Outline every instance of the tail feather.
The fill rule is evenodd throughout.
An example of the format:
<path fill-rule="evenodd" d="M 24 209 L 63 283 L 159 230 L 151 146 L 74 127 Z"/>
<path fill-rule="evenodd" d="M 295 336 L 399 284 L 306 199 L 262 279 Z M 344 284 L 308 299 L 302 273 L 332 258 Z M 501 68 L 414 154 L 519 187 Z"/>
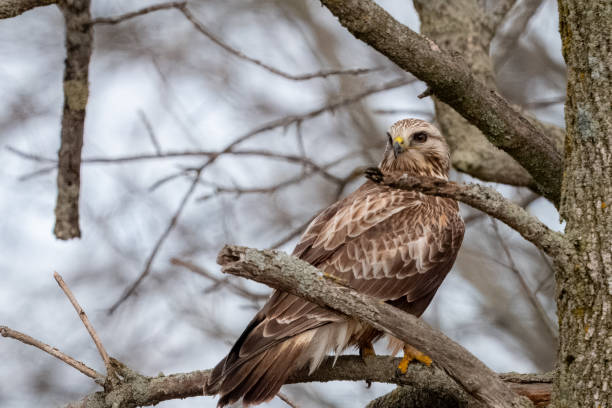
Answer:
<path fill-rule="evenodd" d="M 341 322 L 331 322 L 315 328 L 307 330 L 261 349 L 257 352 L 241 353 L 241 344 L 247 336 L 242 336 L 229 353 L 213 370 L 206 386 L 207 394 L 219 394 L 220 398 L 217 406 L 221 407 L 242 400 L 245 406 L 264 402 L 273 398 L 294 371 L 310 364 L 311 372 L 315 370 L 330 351 L 340 352 L 346 347 L 356 331 L 361 330 L 361 325 L 355 321 L 345 321 Z"/>
<path fill-rule="evenodd" d="M 301 334 L 247 359 L 238 360 L 230 367 L 226 367 L 220 377 L 211 376 L 211 380 L 206 388 L 207 392 L 214 393 L 219 393 L 221 397 L 218 403 L 219 407 L 236 402 L 242 398 L 244 405 L 258 404 L 272 399 L 278 392 L 295 368 L 296 361 L 302 355 L 312 336 L 312 330 Z M 224 364 L 223 360 L 218 366 Z"/>

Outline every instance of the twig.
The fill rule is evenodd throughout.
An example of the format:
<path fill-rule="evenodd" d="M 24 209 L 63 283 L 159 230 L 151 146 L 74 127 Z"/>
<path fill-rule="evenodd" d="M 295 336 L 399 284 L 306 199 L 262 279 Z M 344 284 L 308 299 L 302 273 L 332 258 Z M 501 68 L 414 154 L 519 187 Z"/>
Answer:
<path fill-rule="evenodd" d="M 52 166 L 44 167 L 43 168 L 24 174 L 18 177 L 18 181 L 23 182 L 49 173 L 57 169 L 56 165 Z"/>
<path fill-rule="evenodd" d="M 315 217 L 316 216 L 312 216 L 309 220 L 298 227 L 294 229 L 288 234 L 270 246 L 270 249 L 276 249 L 298 236 L 305 230 Z"/>
<path fill-rule="evenodd" d="M 173 265 L 183 267 L 191 271 L 208 279 L 214 283 L 215 288 L 222 286 L 225 286 L 238 295 L 254 301 L 261 301 L 269 299 L 269 294 L 261 294 L 252 292 L 226 278 L 222 279 L 218 278 L 203 268 L 190 262 L 175 258 L 171 258 L 170 262 Z"/>
<path fill-rule="evenodd" d="M 216 44 L 228 52 L 237 57 L 252 63 L 274 74 L 290 80 L 299 81 L 309 80 L 315 78 L 323 78 L 336 75 L 359 75 L 381 70 L 381 67 L 361 69 L 353 69 L 341 70 L 335 69 L 318 71 L 320 72 L 298 75 L 294 75 L 284 72 L 247 55 L 223 42 L 206 28 L 191 12 L 186 6 L 179 8 L 179 9 L 198 31 L 204 35 Z"/>
<path fill-rule="evenodd" d="M 187 2 L 170 2 L 148 7 L 116 17 L 96 18 L 91 20 L 91 24 L 117 24 L 132 18 L 140 16 L 160 10 L 175 9 L 179 10 L 194 27 L 198 31 L 207 37 L 211 41 L 231 54 L 239 58 L 254 64 L 274 74 L 290 80 L 299 81 L 303 81 L 318 78 L 325 78 L 330 76 L 343 75 L 360 75 L 382 70 L 382 67 L 351 69 L 340 69 L 322 70 L 318 72 L 298 75 L 290 74 L 273 67 L 257 59 L 250 57 L 229 45 L 210 32 L 191 12 L 187 7 Z"/>
<path fill-rule="evenodd" d="M 429 96 L 433 95 L 433 90 L 429 87 L 427 87 L 423 92 L 418 95 L 417 96 L 418 99 L 423 99 Z"/>
<path fill-rule="evenodd" d="M 75 309 L 88 332 L 92 338 L 104 362 L 109 377 L 113 371 L 110 359 L 100 339 L 88 318 L 85 312 L 81 307 L 73 294 L 59 273 L 54 272 L 54 278 L 60 287 L 66 295 Z"/>
<path fill-rule="evenodd" d="M 136 11 L 127 13 L 119 16 L 113 17 L 100 17 L 90 20 L 90 24 L 93 25 L 99 24 L 102 25 L 114 25 L 133 18 L 157 11 L 171 9 L 179 9 L 186 6 L 187 2 L 167 2 L 143 8 Z"/>
<path fill-rule="evenodd" d="M 281 127 L 286 127 L 298 122 L 314 118 L 328 111 L 332 112 L 340 108 L 357 102 L 368 96 L 381 92 L 401 87 L 415 82 L 415 78 L 401 77 L 378 85 L 376 85 L 365 89 L 357 93 L 322 106 L 313 110 L 300 115 L 290 115 L 266 123 L 250 131 L 236 139 L 233 144 L 241 143 L 258 134 Z"/>
<path fill-rule="evenodd" d="M 568 244 L 563 235 L 551 230 L 544 224 L 518 205 L 508 200 L 495 190 L 479 184 L 460 184 L 435 178 L 425 177 L 417 177 L 405 174 L 400 176 L 383 175 L 378 168 L 371 168 L 366 171 L 366 177 L 374 181 L 396 188 L 419 191 L 427 194 L 453 198 L 486 213 L 503 222 L 518 232 L 527 240 L 531 242 L 550 256 L 563 255 Z"/>
<path fill-rule="evenodd" d="M 525 103 L 524 107 L 528 109 L 535 109 L 544 108 L 552 105 L 564 103 L 566 99 L 565 95 L 561 95 L 556 97 L 547 99 L 529 102 Z"/>
<path fill-rule="evenodd" d="M 65 42 L 67 51 L 63 81 L 64 102 L 61 126 L 61 143 L 58 155 L 58 162 L 57 185 L 58 189 L 55 210 L 56 223 L 54 229 L 55 236 L 59 239 L 65 240 L 80 237 L 81 233 L 79 223 L 80 168 L 85 116 L 89 92 L 88 75 L 89 63 L 92 50 L 92 28 L 87 23 L 90 19 L 90 0 L 83 0 L 74 2 L 60 1 L 59 7 L 63 14 L 66 28 Z"/>
<path fill-rule="evenodd" d="M 0 326 L 0 333 L 3 337 L 7 337 L 15 339 L 21 342 L 35 347 L 57 358 L 76 369 L 82 373 L 98 382 L 102 382 L 104 380 L 104 376 L 81 362 L 63 353 L 56 348 L 48 345 L 25 334 L 11 329 L 5 326 Z"/>
<path fill-rule="evenodd" d="M 162 150 L 160 145 L 158 141 L 152 126 L 150 122 L 145 114 L 141 109 L 138 112 L 141 120 L 147 131 L 147 133 L 153 145 L 156 152 L 157 156 L 162 156 Z"/>
<path fill-rule="evenodd" d="M 277 395 L 277 397 L 287 404 L 289 407 L 294 408 L 298 408 L 300 407 L 285 394 L 281 392 L 280 391 Z"/>
<path fill-rule="evenodd" d="M 202 170 L 212 161 L 208 161 L 197 170 L 192 182 L 182 198 L 180 203 L 166 228 L 158 239 L 153 249 L 147 259 L 143 270 L 130 286 L 126 289 L 119 299 L 111 306 L 108 312 L 110 314 L 114 313 L 119 306 L 129 297 L 131 296 L 146 276 L 150 273 L 152 264 L 158 252 L 169 235 L 176 225 L 179 218 L 188 201 L 191 197 L 199 182 Z"/>
<path fill-rule="evenodd" d="M 499 380 L 497 376 L 473 355 L 440 332 L 430 327 L 419 319 L 373 297 L 364 295 L 331 279 L 326 279 L 323 273 L 311 265 L 299 259 L 277 251 L 263 251 L 235 246 L 226 246 L 218 255 L 217 261 L 223 268 L 223 272 L 255 280 L 304 299 L 342 314 L 354 317 L 376 329 L 392 335 L 413 346 L 432 357 L 434 364 L 445 372 L 461 386 L 471 398 L 473 406 L 489 406 L 514 408 L 531 406 L 521 399 Z"/>
<path fill-rule="evenodd" d="M 492 218 L 491 221 L 492 226 L 498 240 L 508 260 L 509 264 L 507 267 L 513 272 L 519 281 L 524 292 L 537 313 L 540 319 L 544 324 L 548 330 L 550 335 L 555 340 L 558 336 L 557 331 L 537 297 L 535 293 L 529 287 L 521 272 L 517 267 L 513 259 L 511 252 L 503 239 L 499 231 L 496 220 Z"/>

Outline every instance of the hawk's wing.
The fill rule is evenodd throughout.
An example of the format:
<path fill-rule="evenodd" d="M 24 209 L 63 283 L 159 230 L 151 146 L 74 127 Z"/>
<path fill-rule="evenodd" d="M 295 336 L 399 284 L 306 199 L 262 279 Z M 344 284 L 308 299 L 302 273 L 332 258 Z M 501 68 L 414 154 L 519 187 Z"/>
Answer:
<path fill-rule="evenodd" d="M 462 240 L 464 228 L 456 203 L 452 200 L 422 195 L 415 192 L 394 189 L 367 181 L 360 189 L 327 209 L 314 219 L 303 235 L 294 251 L 295 255 L 328 273 L 341 279 L 358 291 L 384 300 L 394 300 L 401 298 L 409 303 L 425 297 L 431 298 L 452 266 Z M 292 295 L 276 291 L 264 307 L 253 319 L 230 353 L 236 358 L 248 357 L 305 331 L 333 322 L 344 321 L 343 317 L 331 311 Z"/>

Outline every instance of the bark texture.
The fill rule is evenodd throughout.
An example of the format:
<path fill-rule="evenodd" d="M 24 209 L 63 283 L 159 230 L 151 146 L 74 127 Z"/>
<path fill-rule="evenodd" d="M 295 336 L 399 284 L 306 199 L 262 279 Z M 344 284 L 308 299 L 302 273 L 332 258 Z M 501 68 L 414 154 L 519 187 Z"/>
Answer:
<path fill-rule="evenodd" d="M 612 209 L 612 84 L 610 74 L 612 63 L 612 2 L 605 0 L 584 1 L 578 0 L 559 0 L 559 9 L 563 54 L 568 67 L 566 114 L 566 145 L 561 214 L 566 221 L 566 234 L 574 248 L 567 262 L 557 259 L 557 301 L 560 331 L 560 345 L 558 361 L 558 374 L 554 384 L 553 405 L 559 408 L 591 407 L 600 408 L 612 408 Z"/>
<path fill-rule="evenodd" d="M 442 101 L 451 106 L 465 118 L 481 130 L 491 143 L 508 153 L 531 174 L 540 192 L 555 204 L 559 203 L 561 182 L 562 158 L 555 146 L 542 130 L 517 111 L 493 89 L 484 84 L 473 74 L 469 65 L 459 56 L 443 51 L 431 40 L 414 32 L 397 21 L 372 0 L 322 0 L 323 4 L 333 13 L 346 28 L 358 38 L 372 46 L 399 66 L 427 83 L 432 93 Z"/>
<path fill-rule="evenodd" d="M 80 172 L 85 117 L 89 91 L 88 85 L 88 71 L 90 58 L 92 50 L 92 28 L 90 24 L 90 0 L 63 0 L 58 4 L 64 16 L 66 28 L 66 57 L 63 83 L 64 101 L 61 130 L 61 143 L 58 155 L 58 171 L 57 180 L 58 192 L 55 210 L 56 221 L 54 232 L 57 238 L 65 240 L 80 237 L 79 216 Z"/>
<path fill-rule="evenodd" d="M 421 32 L 434 41 L 444 50 L 457 53 L 470 65 L 474 77 L 491 89 L 496 89 L 492 64 L 489 54 L 489 48 L 494 32 L 488 28 L 492 17 L 479 5 L 477 0 L 458 0 L 450 2 L 443 0 L 415 0 L 414 4 L 421 21 Z M 451 148 L 451 158 L 453 167 L 480 179 L 514 185 L 535 187 L 533 179 L 527 171 L 508 154 L 492 145 L 476 127 L 471 124 L 452 108 L 434 96 L 434 101 L 437 121 Z"/>
<path fill-rule="evenodd" d="M 49 5 L 57 2 L 57 0 L 0 0 L 0 19 L 15 17 L 31 9 L 38 7 Z"/>

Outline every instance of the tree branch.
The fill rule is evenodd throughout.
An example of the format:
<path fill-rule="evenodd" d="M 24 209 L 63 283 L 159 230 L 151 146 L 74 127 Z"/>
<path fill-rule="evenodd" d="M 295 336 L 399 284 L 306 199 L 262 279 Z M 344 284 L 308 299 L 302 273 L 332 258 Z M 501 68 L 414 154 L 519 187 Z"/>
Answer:
<path fill-rule="evenodd" d="M 368 168 L 366 172 L 366 177 L 375 182 L 384 184 L 394 188 L 409 190 L 415 190 L 427 194 L 451 198 L 469 205 L 503 222 L 518 232 L 527 240 L 552 257 L 563 254 L 567 248 L 567 242 L 563 235 L 551 230 L 544 224 L 521 207 L 507 199 L 494 189 L 478 184 L 460 184 L 435 178 L 410 176 L 406 174 L 399 176 L 383 175 L 378 168 Z"/>
<path fill-rule="evenodd" d="M 52 4 L 57 3 L 57 0 L 0 0 L 0 19 L 3 19 L 15 17 L 25 12 L 37 7 L 46 6 Z"/>
<path fill-rule="evenodd" d="M 114 25 L 136 17 L 160 10 L 175 9 L 179 10 L 194 27 L 194 28 L 214 43 L 236 57 L 254 64 L 274 74 L 290 80 L 299 81 L 309 80 L 315 78 L 325 78 L 330 76 L 343 75 L 360 75 L 382 70 L 378 67 L 372 68 L 341 69 L 322 70 L 318 72 L 298 75 L 287 73 L 249 56 L 224 42 L 209 31 L 191 12 L 187 7 L 187 2 L 169 2 L 143 8 L 139 10 L 114 17 L 106 17 L 96 18 L 91 21 L 91 25 L 98 24 L 103 24 Z"/>
<path fill-rule="evenodd" d="M 413 346 L 432 357 L 434 364 L 445 372 L 473 397 L 473 407 L 531 407 L 529 401 L 519 397 L 500 381 L 498 377 L 472 354 L 440 332 L 431 328 L 421 320 L 379 300 L 362 294 L 327 278 L 318 269 L 299 259 L 280 252 L 272 251 L 264 251 L 234 246 L 226 246 L 219 254 L 217 260 L 223 267 L 223 272 L 252 279 L 303 298 L 321 306 L 330 308 L 340 313 L 352 316 Z"/>
<path fill-rule="evenodd" d="M 88 70 L 92 47 L 92 29 L 89 24 L 90 16 L 90 0 L 68 1 L 64 0 L 59 2 L 59 6 L 64 16 L 66 28 L 66 53 L 64 77 L 63 81 L 64 101 L 61 130 L 61 145 L 58 154 L 58 169 L 57 180 L 58 192 L 55 210 L 56 221 L 54 232 L 57 238 L 64 240 L 80 237 L 79 218 L 80 173 L 81 157 L 85 116 L 89 90 L 88 85 Z"/>
<path fill-rule="evenodd" d="M 288 380 L 288 384 L 315 382 L 344 381 L 366 381 L 388 383 L 441 392 L 456 392 L 463 398 L 469 398 L 457 384 L 448 380 L 448 376 L 438 368 L 429 368 L 416 364 L 409 365 L 406 375 L 396 375 L 396 367 L 401 359 L 379 356 L 369 359 L 366 365 L 359 356 L 348 356 L 340 356 L 334 365 L 334 357 L 327 357 L 318 369 L 310 375 L 306 369 L 295 373 Z M 208 379 L 211 370 L 197 371 L 152 377 L 145 377 L 131 372 L 131 380 L 121 384 L 108 393 L 101 391 L 90 394 L 79 401 L 69 404 L 64 408 L 111 408 L 115 402 L 121 406 L 122 402 L 129 401 L 136 406 L 151 406 L 167 400 L 200 396 L 204 395 L 202 386 Z M 547 375 L 532 375 L 530 382 L 522 383 L 520 375 L 510 374 L 501 374 L 500 378 L 512 389 L 527 397 L 545 398 L 546 391 L 550 397 L 551 377 Z"/>
<path fill-rule="evenodd" d="M 437 98 L 449 105 L 482 131 L 491 143 L 510 154 L 517 161 L 533 176 L 539 190 L 554 203 L 559 204 L 562 168 L 562 156 L 542 131 L 510 106 L 498 93 L 475 78 L 468 65 L 458 57 L 443 51 L 431 40 L 416 33 L 400 23 L 379 6 L 371 0 L 322 0 L 323 4 L 335 15 L 346 28 L 358 38 L 372 46 L 403 69 L 413 74 L 427 84 Z"/>
<path fill-rule="evenodd" d="M 14 339 L 37 348 L 55 357 L 76 369 L 87 376 L 101 383 L 104 381 L 104 376 L 81 362 L 65 354 L 56 348 L 44 343 L 25 334 L 5 326 L 0 326 L 0 335 Z"/>
<path fill-rule="evenodd" d="M 73 306 L 82 322 L 95 344 L 105 365 L 107 372 L 107 376 L 111 376 L 112 369 L 109 357 L 98 335 L 86 314 L 65 282 L 60 274 L 54 271 L 54 278 Z"/>

